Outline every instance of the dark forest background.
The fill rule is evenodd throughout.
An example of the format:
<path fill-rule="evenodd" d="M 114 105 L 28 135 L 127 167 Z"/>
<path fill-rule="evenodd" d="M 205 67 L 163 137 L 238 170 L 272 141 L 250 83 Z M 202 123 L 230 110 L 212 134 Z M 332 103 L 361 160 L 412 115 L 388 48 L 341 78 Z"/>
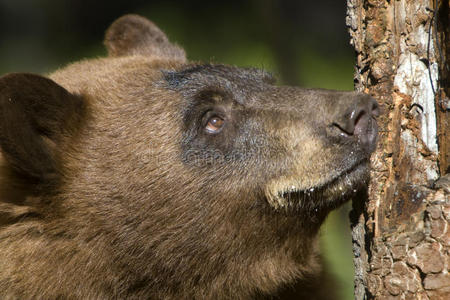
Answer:
<path fill-rule="evenodd" d="M 353 75 L 354 55 L 345 25 L 346 1 L 327 0 L 317 1 L 287 0 L 208 1 L 132 0 L 0 0 L 0 75 L 10 72 L 26 72 L 47 73 L 70 62 L 84 58 L 102 56 L 106 54 L 102 44 L 104 31 L 112 21 L 126 13 L 137 13 L 148 17 L 167 33 L 170 39 L 185 48 L 189 59 L 194 60 L 225 63 L 241 66 L 254 66 L 266 69 L 276 74 L 282 84 L 343 90 L 353 90 Z M 330 216 L 322 229 L 322 242 L 328 264 L 341 283 L 340 291 L 344 300 L 353 298 L 353 270 L 350 232 L 347 215 L 349 209 L 349 204 Z"/>

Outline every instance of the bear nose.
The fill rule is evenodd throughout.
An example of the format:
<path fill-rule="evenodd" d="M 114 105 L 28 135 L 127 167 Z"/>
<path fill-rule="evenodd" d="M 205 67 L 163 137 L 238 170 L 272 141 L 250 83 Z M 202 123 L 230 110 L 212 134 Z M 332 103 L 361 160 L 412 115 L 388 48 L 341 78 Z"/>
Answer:
<path fill-rule="evenodd" d="M 376 121 L 376 117 L 378 117 L 380 113 L 380 109 L 376 100 L 368 95 L 365 94 L 360 96 L 337 118 L 333 125 L 337 127 L 340 132 L 340 135 L 346 137 L 356 137 L 360 142 L 363 147 L 369 151 L 373 151 L 375 148 L 378 131 L 378 127 Z"/>

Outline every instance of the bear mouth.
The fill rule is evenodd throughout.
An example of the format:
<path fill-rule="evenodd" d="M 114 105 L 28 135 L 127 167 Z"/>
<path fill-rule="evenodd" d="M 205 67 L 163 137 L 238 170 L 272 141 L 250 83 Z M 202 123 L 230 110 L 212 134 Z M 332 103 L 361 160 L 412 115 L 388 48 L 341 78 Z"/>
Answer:
<path fill-rule="evenodd" d="M 283 208 L 287 210 L 291 210 L 324 211 L 331 211 L 351 199 L 351 197 L 367 187 L 369 176 L 369 159 L 363 159 L 330 179 L 322 185 L 305 189 L 298 189 L 295 184 L 286 184 L 282 186 L 273 198 L 269 201 L 276 209 Z"/>

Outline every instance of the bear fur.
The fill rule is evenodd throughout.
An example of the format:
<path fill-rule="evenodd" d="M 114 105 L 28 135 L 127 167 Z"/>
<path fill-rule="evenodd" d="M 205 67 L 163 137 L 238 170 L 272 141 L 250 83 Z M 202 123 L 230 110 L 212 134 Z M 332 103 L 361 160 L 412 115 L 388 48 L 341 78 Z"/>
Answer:
<path fill-rule="evenodd" d="M 317 237 L 319 227 L 329 212 L 346 201 L 359 189 L 363 189 L 368 177 L 369 157 L 375 146 L 377 105 L 370 96 L 359 93 L 277 86 L 272 75 L 257 69 L 189 62 L 181 48 L 169 42 L 164 33 L 151 22 L 141 16 L 127 15 L 114 22 L 106 33 L 105 42 L 109 55 L 105 58 L 86 60 L 72 64 L 46 77 L 23 73 L 7 74 L 0 79 L 0 299 L 330 299 L 324 287 L 327 283 L 321 268 Z"/>

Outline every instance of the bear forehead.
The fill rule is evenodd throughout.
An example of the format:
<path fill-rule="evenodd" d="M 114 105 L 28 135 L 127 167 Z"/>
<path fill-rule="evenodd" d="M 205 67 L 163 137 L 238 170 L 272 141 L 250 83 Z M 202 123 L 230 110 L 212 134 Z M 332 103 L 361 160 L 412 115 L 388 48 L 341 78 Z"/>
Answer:
<path fill-rule="evenodd" d="M 170 90 L 181 92 L 187 96 L 193 92 L 207 88 L 215 88 L 229 91 L 235 93 L 240 91 L 249 94 L 265 91 L 276 82 L 275 77 L 269 72 L 256 68 L 245 68 L 216 64 L 181 64 L 177 61 L 161 60 L 142 56 L 87 60 L 70 65 L 50 75 L 51 78 L 74 93 L 87 86 L 106 87 L 119 81 L 126 84 L 139 85 L 148 85 L 161 82 L 161 78 L 165 82 L 164 86 Z"/>
<path fill-rule="evenodd" d="M 255 68 L 243 68 L 225 65 L 203 64 L 192 64 L 190 65 L 185 65 L 178 69 L 169 71 L 163 70 L 162 71 L 168 89 L 181 93 L 184 97 L 189 98 L 193 97 L 200 92 L 208 91 L 213 93 L 233 95 L 233 99 L 241 105 L 249 104 L 255 101 L 254 96 L 268 91 L 273 89 L 273 85 L 276 81 L 272 74 L 263 70 Z"/>
<path fill-rule="evenodd" d="M 178 70 L 165 72 L 165 78 L 172 87 L 178 87 L 183 85 L 183 84 L 193 80 L 201 80 L 205 81 L 217 79 L 221 79 L 238 84 L 238 83 L 245 84 L 246 88 L 250 84 L 258 85 L 273 84 L 275 80 L 272 74 L 263 70 L 255 68 L 241 68 L 233 66 L 206 64 L 194 64 L 185 66 Z"/>

